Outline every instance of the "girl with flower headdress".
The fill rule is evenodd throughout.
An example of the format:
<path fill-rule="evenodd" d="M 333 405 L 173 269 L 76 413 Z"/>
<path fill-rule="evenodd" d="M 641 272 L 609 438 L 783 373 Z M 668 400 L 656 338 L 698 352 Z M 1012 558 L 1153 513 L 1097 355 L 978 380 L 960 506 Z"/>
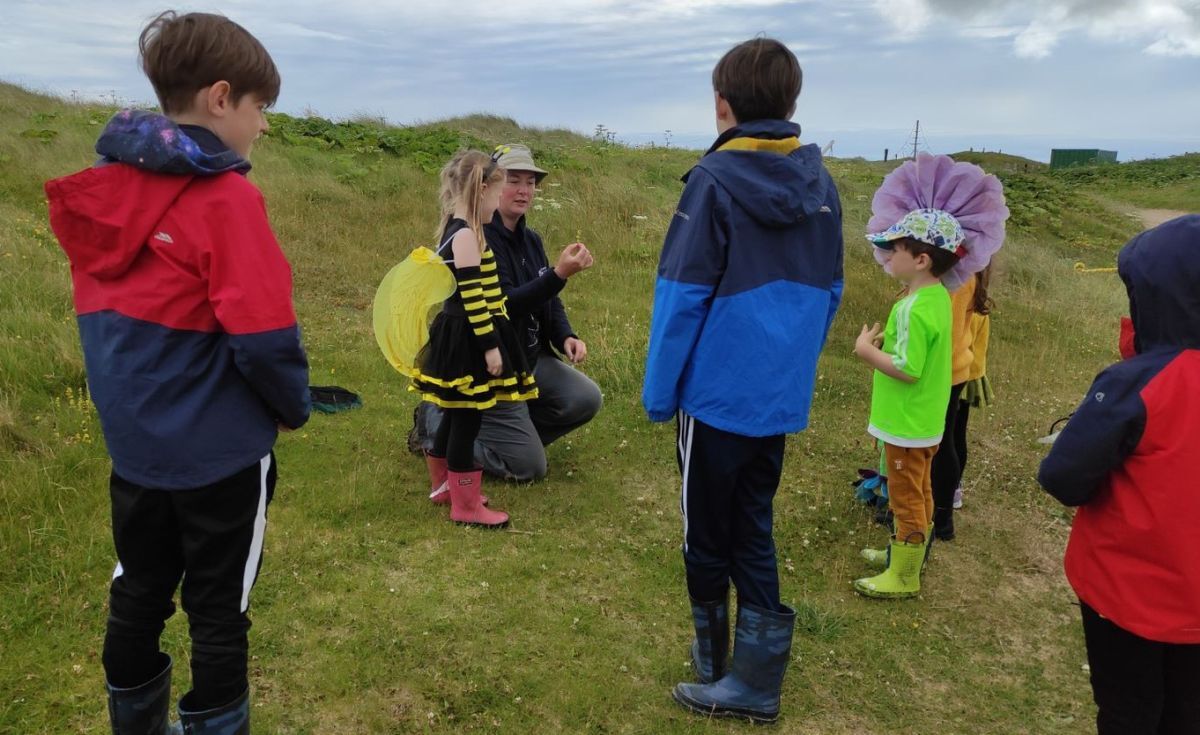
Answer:
<path fill-rule="evenodd" d="M 883 598 L 913 597 L 920 591 L 920 576 L 932 536 L 936 501 L 933 485 L 933 461 L 944 439 L 946 418 L 959 399 L 953 394 L 955 321 L 951 295 L 983 269 L 1003 242 L 1007 210 L 999 180 L 971 164 L 954 162 L 950 157 L 922 154 L 893 171 L 875 194 L 868 238 L 875 246 L 875 256 L 887 272 L 905 285 L 905 292 L 892 308 L 886 327 L 864 325 L 855 345 L 855 354 L 875 369 L 869 432 L 883 443 L 889 484 L 889 503 L 894 516 L 894 533 L 888 550 L 864 549 L 866 561 L 887 567 L 881 574 L 856 580 L 853 587 L 862 595 Z"/>

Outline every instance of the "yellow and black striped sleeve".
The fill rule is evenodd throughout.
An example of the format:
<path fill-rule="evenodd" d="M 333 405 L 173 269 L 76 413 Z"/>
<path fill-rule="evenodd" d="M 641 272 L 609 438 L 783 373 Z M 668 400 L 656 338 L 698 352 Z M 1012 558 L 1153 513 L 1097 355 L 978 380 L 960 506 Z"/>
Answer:
<path fill-rule="evenodd" d="M 494 347 L 499 347 L 499 343 L 485 294 L 484 278 L 478 265 L 457 269 L 457 278 L 458 292 L 464 306 L 467 318 L 481 348 L 486 351 Z"/>
<path fill-rule="evenodd" d="M 480 284 L 483 290 L 483 295 L 488 308 L 493 314 L 503 313 L 506 299 L 503 293 L 498 275 L 497 266 L 491 249 L 484 252 L 480 266 L 481 280 Z"/>

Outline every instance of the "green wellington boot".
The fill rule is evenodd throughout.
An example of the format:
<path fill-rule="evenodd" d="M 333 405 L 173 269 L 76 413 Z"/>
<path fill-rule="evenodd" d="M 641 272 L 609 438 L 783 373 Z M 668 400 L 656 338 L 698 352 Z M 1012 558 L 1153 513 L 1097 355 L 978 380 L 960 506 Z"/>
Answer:
<path fill-rule="evenodd" d="M 889 547 L 883 549 L 865 548 L 861 550 L 860 554 L 861 558 L 865 560 L 869 566 L 877 568 L 884 569 L 888 566 L 890 559 L 890 544 Z"/>
<path fill-rule="evenodd" d="M 885 569 L 889 565 L 890 557 L 890 543 L 889 546 L 883 549 L 864 548 L 860 552 L 860 556 L 871 566 L 876 568 Z M 927 529 L 922 545 L 925 549 L 922 570 L 928 561 L 934 536 L 932 524 Z"/>
<path fill-rule="evenodd" d="M 920 590 L 920 576 L 926 549 L 925 543 L 911 544 L 893 540 L 890 546 L 888 566 L 881 574 L 872 577 L 855 580 L 854 586 L 855 591 L 865 596 L 877 598 L 906 598 L 916 596 Z"/>

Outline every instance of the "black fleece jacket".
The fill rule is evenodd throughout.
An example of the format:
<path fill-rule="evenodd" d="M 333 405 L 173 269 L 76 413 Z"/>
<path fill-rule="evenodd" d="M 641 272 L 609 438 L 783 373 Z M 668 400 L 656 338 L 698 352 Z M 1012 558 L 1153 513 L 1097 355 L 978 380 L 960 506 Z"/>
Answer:
<path fill-rule="evenodd" d="M 551 348 L 563 353 L 565 340 L 570 337 L 576 337 L 558 295 L 567 282 L 558 276 L 550 265 L 541 238 L 534 230 L 527 228 L 524 216 L 518 221 L 515 231 L 507 230 L 498 211 L 492 221 L 485 226 L 485 238 L 495 254 L 501 286 L 507 298 L 507 310 L 531 360 L 540 354 L 555 355 Z"/>

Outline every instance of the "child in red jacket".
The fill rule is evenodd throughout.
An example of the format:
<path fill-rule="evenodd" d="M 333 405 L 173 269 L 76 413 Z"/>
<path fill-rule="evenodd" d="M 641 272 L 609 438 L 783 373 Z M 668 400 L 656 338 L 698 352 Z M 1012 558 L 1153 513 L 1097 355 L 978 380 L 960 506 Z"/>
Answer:
<path fill-rule="evenodd" d="M 221 16 L 196 13 L 178 16 L 168 10 L 149 24 L 140 37 L 141 60 L 166 116 L 125 110 L 112 119 L 96 144 L 98 166 L 46 184 L 52 226 L 71 263 L 74 296 L 89 385 L 113 464 L 110 486 L 116 555 L 103 655 L 113 732 L 167 733 L 172 661 L 158 646 L 177 586 L 191 627 L 193 689 L 178 702 L 186 732 L 249 733 L 247 645 L 249 595 L 260 567 L 267 509 L 277 476 L 273 448 L 278 431 L 299 428 L 309 416 L 308 369 L 292 305 L 290 268 L 271 231 L 260 191 L 245 178 L 251 144 L 267 127 L 264 110 L 279 95 L 280 77 L 268 52 L 246 29 Z"/>
<path fill-rule="evenodd" d="M 1118 271 L 1128 290 L 1136 354 L 1102 372 L 1042 463 L 1038 478 L 1045 489 L 1066 505 L 1078 507 L 1065 557 L 1066 574 L 1081 603 L 1099 734 L 1200 733 L 1200 581 L 1200 547 L 1195 523 L 1200 516 L 1200 488 L 1195 480 L 1195 452 L 1200 443 L 1200 215 L 1186 215 L 1136 236 L 1119 254 Z"/>

